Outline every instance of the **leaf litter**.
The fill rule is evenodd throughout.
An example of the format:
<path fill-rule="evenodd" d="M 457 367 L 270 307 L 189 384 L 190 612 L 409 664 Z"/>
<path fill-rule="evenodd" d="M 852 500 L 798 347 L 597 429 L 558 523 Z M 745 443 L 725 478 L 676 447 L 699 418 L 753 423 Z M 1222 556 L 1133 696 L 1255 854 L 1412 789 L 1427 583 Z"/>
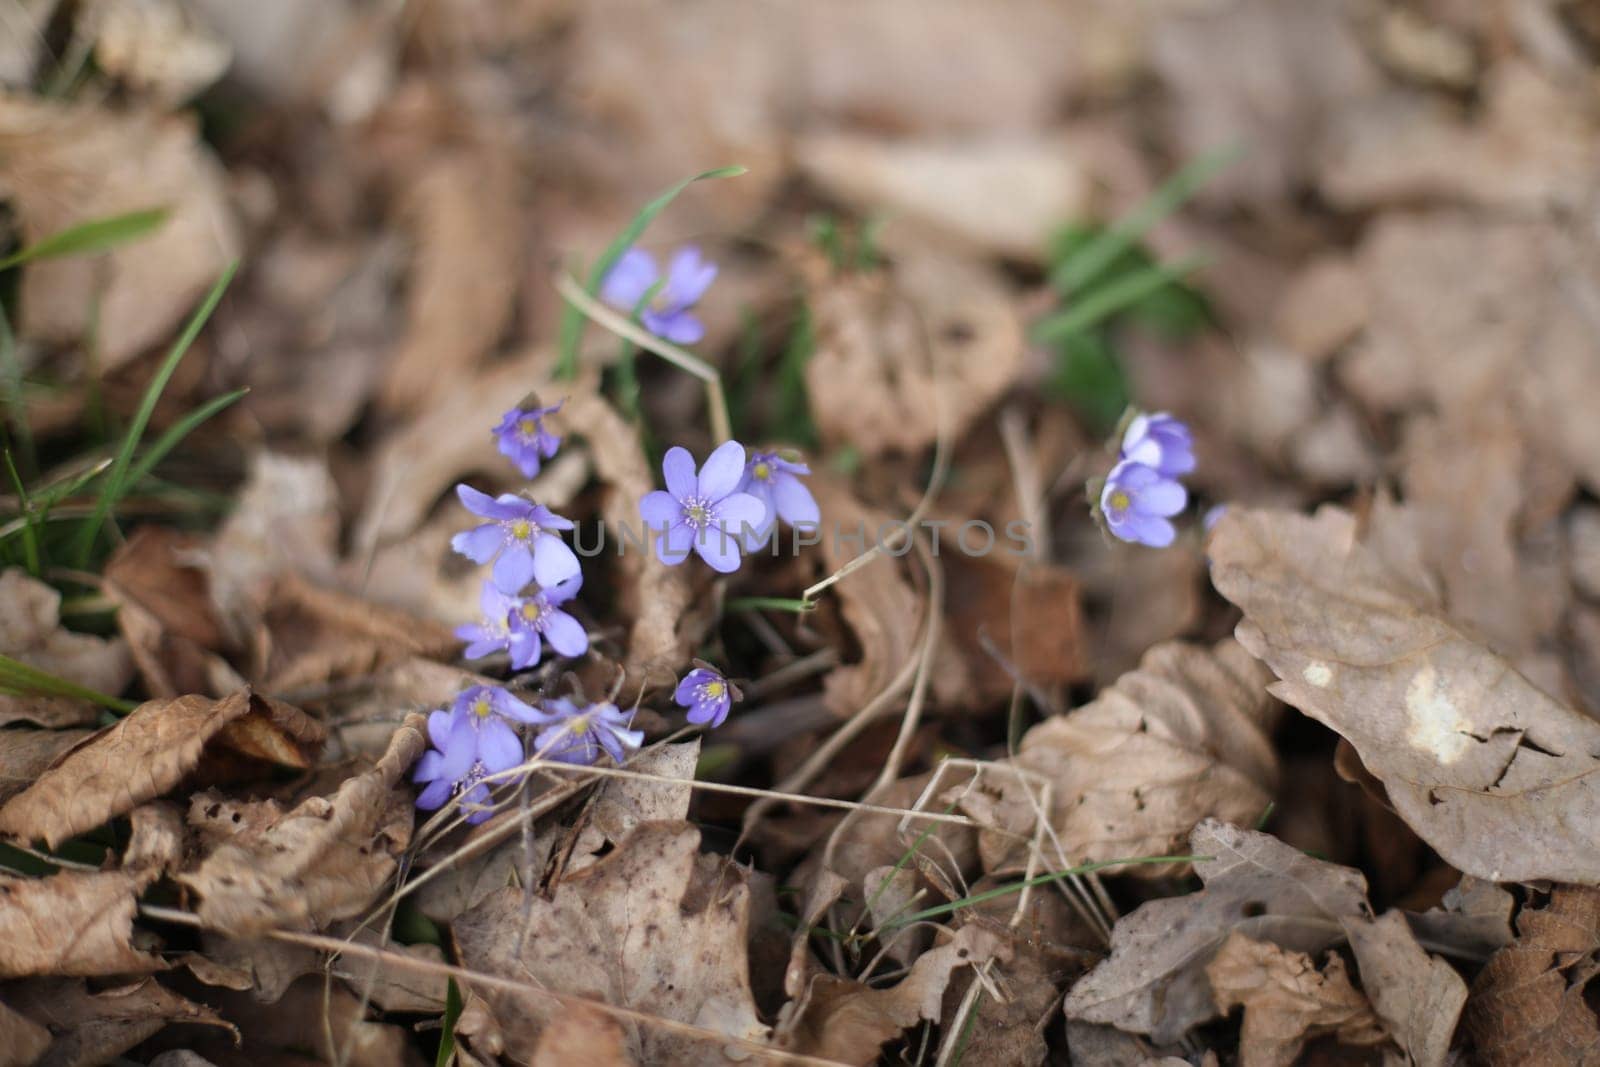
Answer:
<path fill-rule="evenodd" d="M 1596 1062 L 1593 737 L 1600 666 L 1596 248 L 1588 187 L 1600 141 L 1590 90 L 1600 26 L 1577 5 L 1214 4 L 783 5 L 536 2 L 381 11 L 351 1 L 273 9 L 122 1 L 20 4 L 0 24 L 0 369 L 7 485 L 0 548 L 0 1061 L 51 1064 L 997 1063 Z M 773 532 L 679 561 L 640 530 L 661 488 L 683 522 L 761 511 Z M 203 330 L 159 363 L 197 302 L 238 259 L 242 265 Z"/>

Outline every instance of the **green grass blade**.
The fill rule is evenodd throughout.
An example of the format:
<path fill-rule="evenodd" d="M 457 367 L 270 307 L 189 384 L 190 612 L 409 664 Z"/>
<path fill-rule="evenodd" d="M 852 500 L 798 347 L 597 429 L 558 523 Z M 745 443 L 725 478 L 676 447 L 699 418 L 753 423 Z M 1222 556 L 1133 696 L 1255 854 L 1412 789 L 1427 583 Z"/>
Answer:
<path fill-rule="evenodd" d="M 215 309 L 237 270 L 238 263 L 234 262 L 227 267 L 188 322 L 148 387 L 133 421 L 126 434 L 98 497 L 94 513 L 82 529 L 76 547 L 78 567 L 86 568 L 101 528 L 129 484 L 127 477 L 136 450 L 162 393 L 181 360 Z"/>
<path fill-rule="evenodd" d="M 0 272 L 33 261 L 102 251 L 144 237 L 159 228 L 168 219 L 169 211 L 164 208 L 153 208 L 86 222 L 54 233 L 0 260 Z"/>
<path fill-rule="evenodd" d="M 50 696 L 80 699 L 92 702 L 113 711 L 124 713 L 131 712 L 138 705 L 133 702 L 104 694 L 40 670 L 7 656 L 0 655 L 0 691 L 20 696 Z"/>
<path fill-rule="evenodd" d="M 754 596 L 748 597 L 731 598 L 724 604 L 724 610 L 730 613 L 747 612 L 765 610 L 786 611 L 796 613 L 804 613 L 816 609 L 816 602 L 798 598 L 763 597 Z"/>
<path fill-rule="evenodd" d="M 1091 290 L 1074 300 L 1068 308 L 1039 322 L 1033 329 L 1034 339 L 1043 342 L 1054 342 L 1091 328 L 1204 265 L 1204 257 L 1190 256 L 1170 264 L 1156 265 L 1116 279 Z"/>
<path fill-rule="evenodd" d="M 1061 292 L 1072 293 L 1084 287 L 1126 250 L 1141 240 L 1150 229 L 1192 197 L 1198 189 L 1244 154 L 1238 145 L 1231 145 L 1202 155 L 1180 169 L 1134 210 L 1056 266 L 1051 275 L 1051 281 Z"/>
<path fill-rule="evenodd" d="M 23 520 L 22 533 L 25 559 L 29 573 L 36 578 L 41 577 L 42 571 L 36 516 L 33 505 L 22 479 L 13 460 L 11 451 L 8 447 L 4 452 L 4 458 L 7 471 L 17 495 Z"/>
<path fill-rule="evenodd" d="M 1118 859 L 1092 862 L 1009 884 L 907 915 L 886 926 L 883 932 L 904 927 L 914 923 L 947 915 L 964 908 L 1017 893 L 1026 889 L 1116 866 L 1136 864 L 1170 864 L 1189 863 L 1213 859 L 1208 856 L 1185 855 Z"/>
<path fill-rule="evenodd" d="M 248 388 L 242 388 L 214 398 L 189 413 L 167 430 L 147 452 L 129 470 L 126 480 L 128 486 L 137 486 L 148 476 L 153 468 L 194 429 L 248 394 Z"/>
<path fill-rule="evenodd" d="M 611 244 L 606 248 L 590 273 L 586 291 L 590 296 L 595 296 L 606 276 L 625 251 L 635 243 L 650 224 L 672 201 L 691 184 L 703 180 L 739 176 L 747 171 L 744 166 L 729 166 L 706 171 L 677 183 L 644 206 Z M 569 303 L 564 307 L 559 334 L 559 345 L 555 376 L 559 379 L 569 379 L 576 375 L 579 343 L 584 325 L 584 313 Z"/>
<path fill-rule="evenodd" d="M 455 1028 L 463 1009 L 463 1001 L 458 987 L 453 978 L 447 979 L 446 1006 L 442 1021 L 442 1031 L 440 1043 L 434 1067 L 449 1067 L 455 1056 Z"/>

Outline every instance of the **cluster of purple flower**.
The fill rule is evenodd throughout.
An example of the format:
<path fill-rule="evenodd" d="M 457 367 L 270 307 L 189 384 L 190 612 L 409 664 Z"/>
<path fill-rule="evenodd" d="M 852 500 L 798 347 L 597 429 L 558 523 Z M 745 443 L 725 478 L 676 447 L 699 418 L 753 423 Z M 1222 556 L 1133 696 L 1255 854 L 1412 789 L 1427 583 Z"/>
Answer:
<path fill-rule="evenodd" d="M 541 711 L 501 687 L 480 685 L 462 691 L 448 709 L 431 712 L 427 725 L 431 748 L 421 757 L 412 778 L 424 787 L 415 802 L 420 809 L 435 810 L 455 796 L 470 824 L 484 821 L 492 812 L 490 781 L 508 782 L 508 773 L 524 761 L 524 747 L 515 724 L 531 724 L 543 727 L 533 740 L 535 756 L 577 764 L 593 764 L 603 750 L 620 764 L 643 743 L 643 733 L 629 728 L 630 716 L 607 702 L 580 707 L 568 698 L 545 701 Z"/>
<path fill-rule="evenodd" d="M 468 511 L 485 521 L 451 539 L 452 549 L 479 564 L 493 564 L 479 596 L 482 620 L 456 629 L 469 659 L 506 651 L 515 670 L 536 667 L 548 646 L 559 657 L 576 658 L 588 652 L 589 634 L 565 607 L 583 585 L 579 558 L 559 535 L 574 524 L 522 495 L 492 496 L 461 483 L 455 492 Z M 447 709 L 433 711 L 428 718 L 429 747 L 412 775 L 422 787 L 416 806 L 433 811 L 456 797 L 469 823 L 480 823 L 493 812 L 490 783 L 506 781 L 526 757 L 519 724 L 541 727 L 533 740 L 534 757 L 590 765 L 604 753 L 620 765 L 643 744 L 643 732 L 630 728 L 633 716 L 610 703 L 579 704 L 568 698 L 546 699 L 536 708 L 499 686 L 476 685 L 462 692 Z M 765 545 L 779 519 L 794 524 L 818 522 L 817 504 L 796 476 L 810 473 L 807 467 L 764 452 L 746 459 L 744 446 L 730 441 L 716 450 L 699 471 L 685 448 L 670 449 L 663 465 L 669 491 L 649 493 L 640 504 L 646 523 L 662 536 L 656 551 L 665 562 L 679 563 L 693 550 L 720 572 L 736 570 L 741 548 L 751 552 Z M 701 339 L 704 327 L 689 313 L 718 272 L 690 246 L 675 254 L 663 281 L 648 253 L 630 248 L 604 280 L 603 297 L 637 317 L 650 331 L 682 345 Z M 493 432 L 500 452 L 529 480 L 558 452 L 561 439 L 546 429 L 545 419 L 560 412 L 560 405 L 521 405 L 505 413 Z M 698 661 L 674 691 L 690 722 L 715 727 L 725 720 L 740 691 L 712 666 Z"/>
<path fill-rule="evenodd" d="M 1191 430 L 1182 422 L 1167 413 L 1139 414 L 1132 419 L 1122 438 L 1119 461 L 1107 477 L 1100 494 L 1100 510 L 1111 533 L 1123 541 L 1161 548 L 1171 544 L 1177 534 L 1171 518 L 1187 506 L 1187 491 L 1177 478 L 1196 468 Z"/>

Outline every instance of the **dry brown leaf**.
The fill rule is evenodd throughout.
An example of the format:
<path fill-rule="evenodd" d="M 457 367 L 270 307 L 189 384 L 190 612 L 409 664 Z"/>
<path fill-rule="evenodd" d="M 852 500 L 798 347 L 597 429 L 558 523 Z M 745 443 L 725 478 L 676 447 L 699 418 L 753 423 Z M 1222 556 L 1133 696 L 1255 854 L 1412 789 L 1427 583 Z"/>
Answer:
<path fill-rule="evenodd" d="M 1234 930 L 1205 969 L 1220 1010 L 1225 1013 L 1240 1005 L 1245 1009 L 1239 1047 L 1241 1067 L 1287 1067 L 1296 1062 L 1307 1040 L 1331 1033 L 1344 1045 L 1369 1045 L 1383 1042 L 1387 1037 L 1366 998 L 1351 985 L 1341 957 L 1330 952 L 1324 971 L 1319 971 L 1310 956 L 1251 939 Z"/>
<path fill-rule="evenodd" d="M 282 574 L 273 587 L 262 620 L 264 629 L 258 633 L 255 677 L 265 679 L 263 686 L 276 693 L 322 684 L 330 680 L 371 674 L 383 667 L 418 655 L 443 657 L 460 645 L 449 628 L 397 609 L 382 607 L 362 598 L 312 583 L 296 573 Z"/>
<path fill-rule="evenodd" d="M 1420 941 L 1433 947 L 1440 948 L 1459 958 L 1483 960 L 1510 944 L 1514 938 L 1511 920 L 1516 900 L 1509 891 L 1492 883 L 1463 875 L 1458 884 L 1444 894 L 1442 907 L 1407 915 L 1408 922 Z"/>
<path fill-rule="evenodd" d="M 552 900 L 534 894 L 529 924 L 522 918 L 530 903 L 521 889 L 502 890 L 456 920 L 452 929 L 464 967 L 587 997 L 749 1041 L 761 1041 L 767 1036 L 752 999 L 747 954 L 750 894 L 743 870 L 722 857 L 699 854 L 700 831 L 683 822 L 642 823 L 606 858 L 559 881 Z M 505 1035 L 507 1053 L 514 1059 L 529 1059 L 542 1033 L 567 1010 L 552 1000 L 483 990 Z M 699 1065 L 723 1062 L 725 1055 L 715 1041 L 622 1021 L 629 1055 L 638 1063 Z"/>
<path fill-rule="evenodd" d="M 1230 145 L 1248 146 L 1239 159 L 1202 188 L 1200 198 L 1260 203 L 1287 199 L 1298 186 L 1312 176 L 1317 145 L 1332 114 L 1381 88 L 1381 77 L 1358 40 L 1349 9 L 1337 0 L 1312 0 L 1287 6 L 1268 0 L 1251 0 L 1163 18 L 1153 29 L 1151 61 L 1170 93 L 1181 157 L 1194 158 Z"/>
<path fill-rule="evenodd" d="M 1274 313 L 1273 325 L 1276 337 L 1298 356 L 1315 364 L 1323 363 L 1357 335 L 1368 319 L 1368 294 L 1364 280 L 1347 257 L 1329 254 L 1313 260 L 1297 273 L 1282 294 Z"/>
<path fill-rule="evenodd" d="M 219 701 L 195 695 L 145 703 L 117 723 L 62 757 L 32 785 L 0 807 L 0 832 L 28 840 L 43 839 L 51 846 L 101 824 L 171 790 L 198 765 L 207 746 L 215 743 L 252 756 L 302 768 L 309 765 L 307 751 L 319 747 L 326 733 L 321 725 L 287 704 L 242 691 Z"/>
<path fill-rule="evenodd" d="M 1589 98 L 1578 83 L 1552 76 L 1523 61 L 1509 59 L 1494 65 L 1478 90 L 1484 103 L 1468 117 L 1444 109 L 1435 98 L 1394 91 L 1338 116 L 1321 147 L 1316 181 L 1329 200 L 1342 208 L 1357 210 L 1434 200 L 1482 204 L 1486 207 L 1535 212 L 1557 208 L 1580 209 L 1592 195 L 1591 177 L 1600 164 L 1600 127 L 1596 127 Z"/>
<path fill-rule="evenodd" d="M 1524 907 L 1517 919 L 1518 939 L 1491 958 L 1474 982 L 1464 1020 L 1477 1052 L 1488 1067 L 1521 1067 L 1526 1064 L 1589 1065 L 1600 1063 L 1600 1025 L 1586 991 L 1600 969 L 1600 890 L 1585 886 L 1555 886 L 1546 907 Z"/>
<path fill-rule="evenodd" d="M 894 986 L 877 988 L 823 974 L 814 977 L 803 999 L 786 1007 L 773 1043 L 786 1051 L 864 1066 L 878 1062 L 882 1044 L 923 1021 L 940 1022 L 943 997 L 957 967 L 976 966 L 994 958 L 1008 958 L 1009 949 L 998 935 L 974 923 L 962 927 L 948 942 L 919 956 L 907 976 Z"/>
<path fill-rule="evenodd" d="M 0 617 L 0 653 L 66 680 L 115 697 L 133 676 L 127 650 L 122 642 L 64 630 L 59 621 L 60 594 L 46 584 L 30 577 L 21 568 L 7 568 L 0 576 L 0 603 L 6 606 Z M 100 712 L 92 702 L 60 697 L 15 696 L 0 694 L 0 724 L 22 720 L 50 727 L 86 725 L 95 722 Z"/>
<path fill-rule="evenodd" d="M 38 730 L 9 728 L 0 730 L 0 803 L 8 799 L 32 784 L 48 766 L 62 754 L 95 734 L 93 730 Z"/>
<path fill-rule="evenodd" d="M 533 1053 L 531 1067 L 634 1067 L 636 1061 L 628 1054 L 626 1036 L 620 1024 L 599 1010 L 583 1006 L 578 1006 L 564 1012 L 544 1031 Z"/>
<path fill-rule="evenodd" d="M 831 132 L 802 137 L 795 147 L 795 164 L 804 176 L 867 217 L 879 212 L 925 225 L 979 252 L 1038 262 L 1047 252 L 1046 236 L 1065 219 L 1089 217 L 1094 188 L 1093 158 L 1086 158 L 1069 137 L 1058 141 L 1029 137 L 943 138 L 909 141 Z"/>
<path fill-rule="evenodd" d="M 238 832 L 217 844 L 195 870 L 180 875 L 178 880 L 201 897 L 196 913 L 208 928 L 245 938 L 276 928 L 323 928 L 335 920 L 354 916 L 369 906 L 394 874 L 411 837 L 414 813 L 412 793 L 401 778 L 427 745 L 424 717 L 413 713 L 395 733 L 385 754 L 371 770 L 348 779 L 332 797 L 313 796 L 286 813 L 272 800 L 250 805 L 250 819 L 236 809 Z M 223 802 L 213 795 L 197 794 L 188 815 L 192 825 L 205 825 L 216 835 Z"/>
<path fill-rule="evenodd" d="M 211 596 L 200 538 L 164 527 L 148 525 L 138 528 L 105 565 L 103 590 L 118 607 L 117 621 L 149 694 L 156 697 L 175 697 L 185 692 L 233 692 L 244 684 L 218 654 L 228 643 Z"/>
<path fill-rule="evenodd" d="M 1600 363 L 1592 358 L 1598 332 L 1590 311 L 1600 299 L 1600 247 L 1559 224 L 1439 213 L 1416 215 L 1390 213 L 1368 230 L 1356 260 L 1367 282 L 1372 311 L 1365 336 L 1339 364 L 1341 379 L 1372 411 L 1390 413 L 1423 406 L 1447 413 L 1509 408 L 1525 438 L 1539 452 L 1558 456 L 1592 491 L 1600 488 L 1600 423 L 1571 398 L 1600 392 Z"/>
<path fill-rule="evenodd" d="M 176 107 L 216 81 L 226 70 L 232 57 L 228 45 L 176 0 L 101 0 L 90 7 L 76 29 L 93 37 L 95 65 L 139 94 L 169 107 Z"/>
<path fill-rule="evenodd" d="M 1016 681 L 1039 686 L 1054 686 L 1084 679 L 1087 669 L 1086 638 L 1077 577 L 1067 569 L 1014 556 L 1003 548 L 986 556 L 947 553 L 942 561 L 946 583 L 945 623 L 955 647 L 965 661 L 972 686 L 965 699 L 979 702 L 1009 696 Z"/>
<path fill-rule="evenodd" d="M 1533 685 L 1501 658 L 1443 618 L 1438 598 L 1416 567 L 1417 544 L 1390 524 L 1376 526 L 1365 540 L 1352 515 L 1328 506 L 1311 518 L 1285 512 L 1230 510 L 1209 541 L 1214 584 L 1246 614 L 1237 637 L 1279 676 L 1272 693 L 1343 735 L 1386 788 L 1401 817 L 1454 867 L 1492 882 L 1537 879 L 1600 879 L 1592 825 L 1600 816 L 1595 770 L 1600 768 L 1600 724 L 1562 704 Z"/>
<path fill-rule="evenodd" d="M 81 980 L 54 978 L 14 984 L 6 989 L 5 998 L 15 1009 L 48 1029 L 53 1037 L 48 1051 L 37 1067 L 94 1067 L 114 1061 L 122 1054 L 171 1024 L 195 1024 L 227 1031 L 229 1044 L 238 1041 L 238 1030 L 210 1008 L 180 996 L 148 978 L 125 985 L 90 991 Z"/>
<path fill-rule="evenodd" d="M 157 870 L 67 871 L 43 878 L 18 878 L 0 873 L 0 942 L 7 946 L 0 958 L 0 979 L 30 975 L 102 975 L 151 972 L 165 968 L 163 959 L 134 947 L 131 939 L 138 894 L 161 873 Z"/>
<path fill-rule="evenodd" d="M 1248 825 L 1257 819 L 1276 794 L 1279 765 L 1270 738 L 1280 708 L 1265 690 L 1271 674 L 1230 638 L 1210 649 L 1174 641 L 1151 648 L 1138 669 L 1124 675 L 1088 704 L 1065 715 L 1052 717 L 1028 730 L 1014 763 L 1052 783 L 1050 821 L 1075 860 L 1094 861 L 1177 853 L 1195 825 L 1207 817 Z M 1031 838 L 1033 816 L 1015 776 L 998 777 L 1002 804 L 1021 820 L 1011 830 Z M 980 834 L 987 869 L 1004 868 L 1015 843 Z M 1171 867 L 1135 865 L 1124 870 L 1133 876 L 1171 877 Z"/>
<path fill-rule="evenodd" d="M 566 870 L 574 871 L 594 863 L 608 845 L 618 845 L 640 823 L 658 821 L 681 821 L 687 819 L 693 792 L 692 785 L 700 753 L 700 740 L 696 738 L 688 743 L 652 746 L 635 755 L 626 766 L 629 771 L 675 780 L 681 784 L 620 777 L 603 779 L 575 844 Z"/>
<path fill-rule="evenodd" d="M 231 1039 L 187 1039 L 184 1044 L 222 1065 L 261 1064 L 306 1065 L 342 1062 L 349 1067 L 425 1067 L 416 1036 L 407 1026 L 370 1021 L 369 1006 L 339 983 L 328 984 L 322 975 L 297 980 L 279 1001 L 264 1005 L 248 992 L 214 988 L 206 991 L 206 998 L 222 1016 L 236 1024 L 243 1038 L 242 1047 Z"/>
<path fill-rule="evenodd" d="M 1189 842 L 1192 853 L 1214 857 L 1194 864 L 1206 888 L 1192 895 L 1152 900 L 1116 922 L 1109 957 L 1070 989 L 1064 1005 L 1068 1018 L 1116 1026 L 1168 1044 L 1219 1013 L 1205 968 L 1232 932 L 1291 951 L 1313 955 L 1348 937 L 1355 951 L 1363 988 L 1390 1033 L 1417 1064 L 1442 1067 L 1467 986 L 1448 966 L 1421 951 L 1398 911 L 1373 921 L 1363 876 L 1355 870 L 1316 860 L 1269 836 L 1208 820 L 1197 827 Z"/>
<path fill-rule="evenodd" d="M 835 274 L 819 260 L 812 260 L 809 303 L 815 323 L 816 349 L 805 368 L 807 390 L 819 431 L 826 440 L 853 445 L 870 458 L 891 451 L 914 453 L 933 443 L 941 432 L 956 441 L 1014 382 L 1021 369 L 1025 344 L 1020 318 L 1005 284 L 990 271 L 934 247 L 910 246 L 890 272 Z"/>
<path fill-rule="evenodd" d="M 210 577 L 210 591 L 223 624 L 234 643 L 244 647 L 259 629 L 278 577 L 296 572 L 317 583 L 330 584 L 336 568 L 339 530 L 338 492 L 324 461 L 263 451 L 252 457 L 250 472 L 233 510 L 214 536 L 208 551 L 198 559 L 204 562 Z"/>
<path fill-rule="evenodd" d="M 239 253 L 240 240 L 228 200 L 222 168 L 197 138 L 193 120 L 150 112 L 117 112 L 90 105 L 67 105 L 35 98 L 0 95 L 0 194 L 9 198 L 29 242 L 69 227 L 134 211 L 163 207 L 170 213 L 158 232 L 99 256 L 64 257 L 30 264 L 23 272 L 19 332 L 26 337 L 48 342 L 75 343 L 93 329 L 100 373 L 107 373 L 166 337 Z"/>
<path fill-rule="evenodd" d="M 48 1030 L 0 1002 L 0 1063 L 8 1067 L 29 1067 L 37 1062 L 51 1043 L 51 1036 Z"/>
<path fill-rule="evenodd" d="M 843 718 L 853 714 L 884 690 L 914 656 L 926 609 L 924 598 L 911 586 L 900 561 L 886 550 L 835 586 L 845 624 L 849 627 L 860 650 L 860 660 L 834 669 L 823 680 L 823 693 L 829 709 Z M 835 571 L 892 534 L 899 521 L 860 502 L 849 488 L 835 479 L 815 477 L 811 486 L 832 533 L 821 540 L 822 563 L 829 573 Z M 965 664 L 958 656 L 936 656 L 934 675 L 935 691 L 960 691 L 965 680 Z M 896 551 L 904 558 L 910 545 Z"/>
<path fill-rule="evenodd" d="M 391 363 L 381 396 L 386 406 L 400 411 L 416 408 L 437 391 L 442 376 L 464 375 L 476 369 L 493 348 L 514 311 L 523 240 L 516 164 L 510 154 L 485 137 L 455 150 L 437 152 L 421 164 L 420 173 L 410 176 L 401 208 L 414 231 L 417 246 L 411 274 L 406 333 Z"/>

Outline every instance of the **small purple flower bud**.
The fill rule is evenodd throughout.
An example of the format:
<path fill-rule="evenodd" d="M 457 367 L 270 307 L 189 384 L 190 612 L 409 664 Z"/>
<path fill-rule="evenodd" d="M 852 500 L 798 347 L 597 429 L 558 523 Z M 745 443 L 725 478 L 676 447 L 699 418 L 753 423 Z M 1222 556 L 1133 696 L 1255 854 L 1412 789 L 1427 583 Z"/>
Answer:
<path fill-rule="evenodd" d="M 458 497 L 470 512 L 491 521 L 453 536 L 451 546 L 457 552 L 480 564 L 495 560 L 491 575 L 498 589 L 513 596 L 533 580 L 548 589 L 581 573 L 577 555 L 553 532 L 573 529 L 573 523 L 544 507 L 510 493 L 495 498 L 463 484 L 457 486 Z"/>
<path fill-rule="evenodd" d="M 1170 479 L 1193 471 L 1196 465 L 1192 434 L 1186 424 L 1167 413 L 1161 412 L 1152 414 L 1139 414 L 1129 424 L 1124 434 L 1121 449 L 1121 458 L 1152 468 L 1164 478 Z"/>
<path fill-rule="evenodd" d="M 687 719 L 690 723 L 707 725 L 709 729 L 720 726 L 727 717 L 734 701 L 742 698 L 742 694 L 719 672 L 708 664 L 697 662 L 697 667 L 686 675 L 676 688 L 674 699 L 676 703 L 688 709 Z"/>
<path fill-rule="evenodd" d="M 744 546 L 746 552 L 758 551 L 767 544 L 780 519 L 792 527 L 815 527 L 820 521 L 820 511 L 814 497 L 799 476 L 811 474 L 807 465 L 782 459 L 777 453 L 756 452 L 750 455 L 737 491 L 748 493 L 761 502 L 765 511 L 763 520 L 756 529 L 745 537 Z"/>
<path fill-rule="evenodd" d="M 662 562 L 673 566 L 685 561 L 691 550 L 716 571 L 726 574 L 739 569 L 743 540 L 761 527 L 767 510 L 757 497 L 737 490 L 745 469 L 745 450 L 738 442 L 728 441 L 719 446 L 696 472 L 693 456 L 681 446 L 669 449 L 662 461 L 667 490 L 652 491 L 640 499 L 640 512 L 649 533 L 657 535 L 656 552 Z"/>
<path fill-rule="evenodd" d="M 644 732 L 628 728 L 633 714 L 623 712 L 611 703 L 596 703 L 580 709 L 568 698 L 545 701 L 545 709 L 555 721 L 535 736 L 534 753 L 542 758 L 577 764 L 594 764 L 603 750 L 618 765 L 624 764 L 629 752 L 637 750 L 643 744 Z"/>
<path fill-rule="evenodd" d="M 545 431 L 543 418 L 559 411 L 562 405 L 558 405 L 528 409 L 514 408 L 504 414 L 501 421 L 492 432 L 497 439 L 499 451 L 513 462 L 525 478 L 531 479 L 538 475 L 543 461 L 554 457 L 560 445 L 560 437 Z"/>
<path fill-rule="evenodd" d="M 1169 518 L 1181 512 L 1187 503 L 1187 492 L 1179 482 L 1162 477 L 1154 468 L 1129 460 L 1123 460 L 1111 471 L 1101 492 L 1100 509 L 1112 534 L 1122 540 L 1154 547 L 1166 547 L 1175 539 L 1176 531 Z"/>
<path fill-rule="evenodd" d="M 637 309 L 641 323 L 653 333 L 677 344 L 694 344 L 704 336 L 704 326 L 688 311 L 698 303 L 717 275 L 717 265 L 703 260 L 697 247 L 685 246 L 677 251 L 670 262 L 665 280 L 648 304 L 640 309 L 639 304 L 661 276 L 654 259 L 649 253 L 635 247 L 624 252 L 607 274 L 602 284 L 601 295 L 606 302 L 630 315 Z"/>

